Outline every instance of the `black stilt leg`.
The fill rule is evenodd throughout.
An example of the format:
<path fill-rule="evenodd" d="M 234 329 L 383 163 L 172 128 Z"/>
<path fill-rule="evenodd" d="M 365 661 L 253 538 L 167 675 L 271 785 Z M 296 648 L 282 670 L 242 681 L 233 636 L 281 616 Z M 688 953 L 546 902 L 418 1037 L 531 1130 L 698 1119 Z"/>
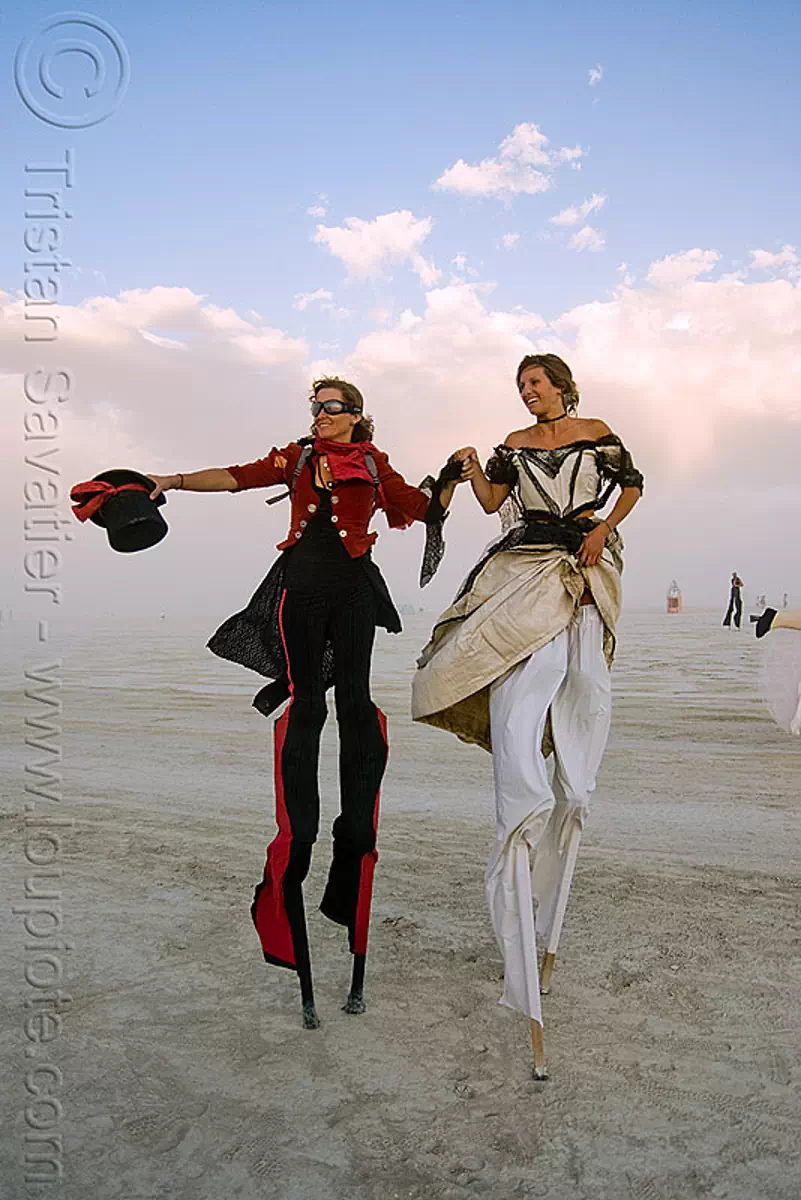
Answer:
<path fill-rule="evenodd" d="M 366 1011 L 366 1006 L 364 998 L 364 981 L 366 961 L 366 954 L 354 954 L 353 968 L 350 992 L 342 1011 L 350 1014 L 359 1015 Z"/>
<path fill-rule="evenodd" d="M 315 1008 L 310 957 L 302 889 L 302 883 L 307 874 L 311 856 L 311 845 L 296 844 L 292 847 L 290 862 L 284 875 L 283 890 L 285 908 L 290 927 L 297 971 L 301 991 L 303 1026 L 308 1029 L 318 1029 L 321 1023 Z"/>

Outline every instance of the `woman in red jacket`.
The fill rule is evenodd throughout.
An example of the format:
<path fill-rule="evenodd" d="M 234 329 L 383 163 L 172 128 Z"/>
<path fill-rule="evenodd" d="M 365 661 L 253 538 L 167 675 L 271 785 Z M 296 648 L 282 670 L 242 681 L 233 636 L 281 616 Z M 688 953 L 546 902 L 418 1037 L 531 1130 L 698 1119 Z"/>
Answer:
<path fill-rule="evenodd" d="M 302 892 L 319 826 L 318 756 L 321 733 L 327 715 L 326 690 L 333 682 L 340 741 L 340 814 L 333 824 L 334 854 L 320 911 L 347 929 L 355 966 L 345 1012 L 364 1012 L 364 978 L 380 786 L 387 759 L 386 720 L 370 696 L 370 663 L 376 625 L 398 633 L 401 622 L 370 550 L 378 535 L 367 531 L 373 512 L 383 507 L 391 527 L 404 528 L 417 519 L 428 526 L 421 585 L 430 579 L 442 555 L 442 522 L 462 467 L 459 463 L 417 488 L 408 485 L 370 440 L 374 428 L 358 388 L 335 377 L 314 382 L 311 399 L 314 438 L 304 438 L 251 463 L 170 476 L 149 475 L 157 485 L 151 497 L 171 488 L 198 491 L 236 491 L 285 483 L 291 499 L 291 524 L 279 558 L 244 610 L 225 621 L 207 644 L 214 653 L 254 669 L 275 681 L 258 692 L 253 704 L 267 716 L 289 695 L 290 703 L 274 726 L 277 835 L 268 848 L 264 877 L 256 889 L 251 910 L 266 960 L 298 971 L 305 1027 L 318 1028 Z"/>

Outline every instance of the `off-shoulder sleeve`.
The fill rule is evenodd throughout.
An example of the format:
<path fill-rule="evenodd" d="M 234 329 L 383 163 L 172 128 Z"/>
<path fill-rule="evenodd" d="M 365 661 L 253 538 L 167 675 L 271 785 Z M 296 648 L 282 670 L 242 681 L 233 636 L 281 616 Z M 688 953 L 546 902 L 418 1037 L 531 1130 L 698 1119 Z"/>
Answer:
<path fill-rule="evenodd" d="M 295 442 L 281 449 L 273 447 L 265 457 L 249 463 L 229 466 L 227 469 L 237 482 L 237 490 L 245 490 L 253 488 L 272 486 L 277 484 L 288 483 L 299 455 L 300 448 Z M 276 460 L 283 459 L 283 466 Z"/>
<path fill-rule="evenodd" d="M 496 447 L 487 462 L 485 469 L 485 475 L 490 483 L 507 485 L 511 487 L 517 483 L 518 477 L 518 471 L 513 459 L 513 449 L 503 444 Z"/>
<path fill-rule="evenodd" d="M 635 467 L 631 455 L 618 437 L 613 434 L 598 443 L 597 450 L 599 464 L 602 476 L 621 488 L 636 487 L 642 492 L 644 488 L 644 478 L 641 472 Z"/>

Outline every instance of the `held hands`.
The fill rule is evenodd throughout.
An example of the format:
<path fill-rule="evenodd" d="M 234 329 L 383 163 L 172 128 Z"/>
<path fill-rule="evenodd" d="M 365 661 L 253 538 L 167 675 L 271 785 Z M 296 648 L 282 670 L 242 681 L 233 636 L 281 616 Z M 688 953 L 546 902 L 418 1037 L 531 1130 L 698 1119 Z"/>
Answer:
<path fill-rule="evenodd" d="M 469 446 L 455 451 L 450 458 L 462 462 L 462 472 L 461 477 L 458 482 L 472 481 L 482 475 L 483 473 L 478 457 L 478 453 L 475 447 Z"/>
<path fill-rule="evenodd" d="M 585 535 L 578 553 L 578 561 L 583 566 L 594 566 L 600 561 L 606 542 L 609 528 L 604 521 Z"/>
<path fill-rule="evenodd" d="M 173 475 L 163 476 L 152 473 L 145 472 L 146 477 L 152 480 L 156 485 L 155 490 L 150 493 L 150 499 L 155 500 L 159 494 L 168 490 L 180 488 L 181 480 L 180 475 Z"/>

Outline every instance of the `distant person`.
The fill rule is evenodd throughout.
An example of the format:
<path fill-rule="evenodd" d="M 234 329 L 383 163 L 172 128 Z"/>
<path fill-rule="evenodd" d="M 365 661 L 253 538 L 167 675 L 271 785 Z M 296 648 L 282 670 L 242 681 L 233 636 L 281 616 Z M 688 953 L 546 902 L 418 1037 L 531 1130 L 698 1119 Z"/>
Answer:
<path fill-rule="evenodd" d="M 732 618 L 737 629 L 741 628 L 741 621 L 743 608 L 741 594 L 741 590 L 744 585 L 737 572 L 732 572 L 729 603 L 722 625 L 727 627 L 731 626 Z"/>
<path fill-rule="evenodd" d="M 290 527 L 279 556 L 244 610 L 227 619 L 207 643 L 215 654 L 248 667 L 275 681 L 261 690 L 253 704 L 266 716 L 288 697 L 290 702 L 274 725 L 276 835 L 268 848 L 263 878 L 256 889 L 251 911 L 266 961 L 294 969 L 299 976 L 304 1027 L 318 1028 L 302 889 L 319 826 L 318 761 L 321 735 L 327 716 L 326 690 L 333 682 L 340 746 L 340 813 L 333 826 L 333 857 L 320 910 L 331 920 L 347 928 L 353 961 L 351 989 L 344 1010 L 353 1014 L 364 1012 L 364 974 L 374 866 L 379 790 L 388 755 L 385 718 L 370 696 L 370 668 L 376 626 L 399 632 L 400 619 L 370 551 L 377 535 L 367 530 L 374 513 L 383 508 L 390 526 L 403 529 L 416 520 L 427 524 L 428 575 L 433 573 L 442 551 L 441 525 L 455 486 L 455 478 L 424 481 L 426 490 L 408 485 L 371 440 L 374 427 L 358 388 L 342 379 L 325 377 L 314 382 L 310 398 L 313 434 L 246 464 L 166 476 L 149 473 L 156 486 L 151 498 L 168 489 L 201 492 L 235 492 L 284 484 L 290 497 Z"/>

